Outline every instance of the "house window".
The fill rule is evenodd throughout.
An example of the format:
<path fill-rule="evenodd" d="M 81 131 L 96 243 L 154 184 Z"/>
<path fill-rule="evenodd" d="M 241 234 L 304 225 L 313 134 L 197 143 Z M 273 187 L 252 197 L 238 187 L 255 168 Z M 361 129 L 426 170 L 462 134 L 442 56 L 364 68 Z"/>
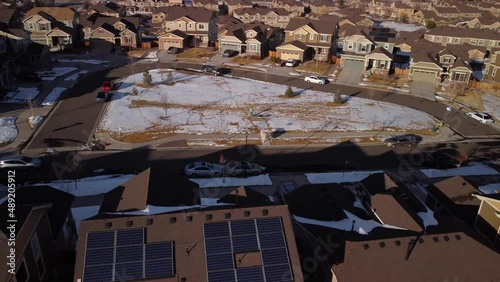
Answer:
<path fill-rule="evenodd" d="M 189 29 L 192 29 L 193 27 L 192 23 L 189 23 L 188 25 Z"/>
<path fill-rule="evenodd" d="M 46 24 L 39 24 L 39 27 L 41 31 L 46 31 L 47 29 Z"/>
<path fill-rule="evenodd" d="M 15 278 L 16 282 L 24 282 L 28 281 L 30 276 L 29 275 L 28 269 L 26 265 L 25 259 L 23 258 L 15 275 Z"/>
<path fill-rule="evenodd" d="M 254 20 L 255 19 L 253 15 L 252 17 L 251 15 L 250 20 Z"/>
<path fill-rule="evenodd" d="M 497 69 L 495 67 L 492 72 L 492 76 L 495 77 L 496 77 L 496 73 Z"/>
<path fill-rule="evenodd" d="M 452 43 L 453 42 L 453 38 L 452 37 L 448 37 L 447 40 L 448 43 Z"/>
<path fill-rule="evenodd" d="M 28 24 L 28 28 L 31 30 L 35 29 L 34 28 L 34 24 L 30 22 Z"/>
<path fill-rule="evenodd" d="M 475 39 L 471 39 L 470 41 L 470 45 L 471 44 L 475 45 L 477 42 L 477 40 Z"/>
<path fill-rule="evenodd" d="M 348 49 L 352 50 L 353 48 L 353 43 L 352 42 L 348 42 Z"/>
<path fill-rule="evenodd" d="M 34 257 L 40 277 L 43 277 L 45 273 L 45 268 L 41 252 L 41 250 L 37 234 L 35 233 L 32 238 L 31 241 L 31 245 Z"/>
<path fill-rule="evenodd" d="M 497 41 L 497 42 L 496 46 L 499 47 L 500 47 L 500 41 Z"/>
<path fill-rule="evenodd" d="M 460 41 L 460 39 L 458 38 L 454 38 L 454 43 L 458 44 Z"/>
<path fill-rule="evenodd" d="M 328 38 L 328 36 L 326 35 L 320 35 L 320 42 L 327 42 Z"/>
<path fill-rule="evenodd" d="M 484 40 L 480 39 L 478 43 L 480 45 L 484 45 Z"/>
<path fill-rule="evenodd" d="M 384 46 L 385 49 L 388 49 L 389 47 L 388 43 L 387 45 L 386 43 Z"/>
<path fill-rule="evenodd" d="M 298 34 L 298 39 L 301 40 L 302 40 L 302 34 Z"/>
<path fill-rule="evenodd" d="M 255 51 L 253 52 L 257 51 L 257 45 L 253 44 L 252 44 L 250 45 L 249 46 L 249 50 L 251 51 Z"/>
<path fill-rule="evenodd" d="M 182 24 L 180 23 L 178 23 L 178 28 L 181 28 L 182 26 Z"/>
<path fill-rule="evenodd" d="M 465 82 L 466 77 L 467 75 L 463 73 L 454 73 L 452 80 L 456 81 Z"/>
<path fill-rule="evenodd" d="M 489 46 L 494 46 L 495 45 L 495 41 L 492 40 L 489 42 Z"/>
<path fill-rule="evenodd" d="M 266 20 L 266 16 L 262 16 L 262 20 Z"/>
<path fill-rule="evenodd" d="M 362 52 L 366 52 L 366 45 L 361 45 L 361 50 Z"/>
<path fill-rule="evenodd" d="M 205 29 L 204 24 L 198 24 L 198 29 L 203 30 Z"/>
<path fill-rule="evenodd" d="M 450 63 L 451 61 L 451 59 L 446 57 L 444 58 L 443 59 L 443 63 Z"/>
<path fill-rule="evenodd" d="M 442 41 L 442 37 L 441 36 L 437 36 L 436 38 L 436 42 L 441 42 Z"/>
<path fill-rule="evenodd" d="M 488 74 L 489 70 L 489 65 L 487 65 L 485 69 L 485 74 Z"/>
<path fill-rule="evenodd" d="M 314 40 L 314 34 L 310 34 L 309 38 L 311 39 L 309 40 Z"/>
<path fill-rule="evenodd" d="M 103 30 L 101 29 L 99 29 L 98 33 L 101 34 L 103 34 Z"/>
<path fill-rule="evenodd" d="M 132 43 L 132 38 L 129 36 L 127 36 L 123 39 L 125 39 L 125 43 Z"/>
<path fill-rule="evenodd" d="M 328 48 L 320 48 L 320 53 L 324 54 L 328 53 Z"/>

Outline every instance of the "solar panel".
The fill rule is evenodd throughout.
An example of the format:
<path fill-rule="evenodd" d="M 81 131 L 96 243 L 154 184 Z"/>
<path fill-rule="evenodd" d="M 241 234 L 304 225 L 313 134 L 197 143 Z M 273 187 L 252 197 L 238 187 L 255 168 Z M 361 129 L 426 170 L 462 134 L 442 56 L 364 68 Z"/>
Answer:
<path fill-rule="evenodd" d="M 205 238 L 222 237 L 226 237 L 230 236 L 229 227 L 229 223 L 227 222 L 215 222 L 213 223 L 205 223 L 204 226 L 204 234 Z"/>
<path fill-rule="evenodd" d="M 174 276 L 173 264 L 173 260 L 171 259 L 163 259 L 165 260 L 146 261 L 145 266 L 145 278 L 152 278 L 159 277 Z"/>
<path fill-rule="evenodd" d="M 286 247 L 284 237 L 282 233 L 262 233 L 264 234 L 259 234 L 259 238 L 260 246 L 261 249 L 278 248 Z"/>
<path fill-rule="evenodd" d="M 154 243 L 146 244 L 145 247 L 145 260 L 150 261 L 148 260 L 164 259 L 168 259 L 166 258 L 172 259 L 173 257 L 173 243 L 171 242 L 163 242 L 159 243 Z"/>
<path fill-rule="evenodd" d="M 226 270 L 222 271 L 210 272 L 208 274 L 208 282 L 236 282 L 234 270 Z"/>
<path fill-rule="evenodd" d="M 144 229 L 139 229 L 121 230 L 117 231 L 116 241 L 116 245 L 118 246 L 133 245 L 144 244 Z"/>
<path fill-rule="evenodd" d="M 90 249 L 86 251 L 85 256 L 85 266 L 97 265 L 104 264 L 112 264 L 113 262 L 114 252 L 114 248 L 101 248 L 99 249 Z"/>
<path fill-rule="evenodd" d="M 100 264 L 102 265 L 90 266 L 86 266 L 84 269 L 83 282 L 108 282 L 112 281 L 113 268 L 113 264 Z"/>
<path fill-rule="evenodd" d="M 234 269 L 234 262 L 232 253 L 228 253 L 226 254 L 207 255 L 207 271 L 209 272 L 217 270 L 223 270 Z"/>
<path fill-rule="evenodd" d="M 259 250 L 259 245 L 257 239 L 257 235 L 253 234 L 255 235 L 241 236 L 236 236 L 232 237 L 232 241 L 233 247 L 234 252 L 244 252 L 255 251 Z"/>
<path fill-rule="evenodd" d="M 230 237 L 223 237 L 221 238 L 217 238 L 207 239 L 205 240 L 206 254 L 230 253 L 232 252 L 231 243 Z"/>
<path fill-rule="evenodd" d="M 237 221 L 233 221 L 230 223 L 231 229 L 231 234 L 232 236 L 243 235 L 256 234 L 255 220 L 239 220 Z"/>
<path fill-rule="evenodd" d="M 262 250 L 262 256 L 263 264 L 266 265 L 288 264 L 289 264 L 288 256 L 287 251 L 285 248 L 277 248 L 279 249 L 274 249 Z"/>
<path fill-rule="evenodd" d="M 86 245 L 87 249 L 93 248 L 112 247 L 113 247 L 114 243 L 115 235 L 115 231 L 110 231 L 112 232 L 92 232 L 87 234 L 87 240 Z"/>
<path fill-rule="evenodd" d="M 245 268 L 237 269 L 236 272 L 237 281 L 240 282 L 265 282 L 264 277 L 263 268 L 261 267 L 247 267 L 249 268 Z"/>
<path fill-rule="evenodd" d="M 280 218 L 267 218 L 265 219 L 257 219 L 257 223 L 258 233 L 271 233 L 278 232 L 282 233 L 283 232 Z"/>
<path fill-rule="evenodd" d="M 271 266 L 264 266 L 265 275 L 266 281 L 277 281 L 284 282 L 293 281 L 292 275 L 291 273 L 290 266 L 288 265 L 273 265 Z"/>
<path fill-rule="evenodd" d="M 133 246 L 117 247 L 116 248 L 116 263 L 135 262 L 144 260 L 144 245 L 131 245 Z"/>
<path fill-rule="evenodd" d="M 143 272 L 143 262 L 129 262 L 125 263 L 115 264 L 115 274 L 114 281 L 126 281 L 135 279 L 139 279 L 144 277 Z"/>

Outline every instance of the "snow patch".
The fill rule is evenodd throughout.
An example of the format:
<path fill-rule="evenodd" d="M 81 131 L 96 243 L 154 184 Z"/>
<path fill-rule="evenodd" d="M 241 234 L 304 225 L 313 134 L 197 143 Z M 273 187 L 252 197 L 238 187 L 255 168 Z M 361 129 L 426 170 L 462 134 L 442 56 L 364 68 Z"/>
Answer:
<path fill-rule="evenodd" d="M 60 87 L 56 87 L 52 89 L 52 90 L 47 96 L 42 103 L 42 105 L 46 106 L 50 106 L 56 103 L 60 97 L 62 93 L 67 89 L 65 88 Z"/>
<path fill-rule="evenodd" d="M 3 103 L 9 103 L 26 104 L 29 100 L 33 100 L 39 95 L 40 91 L 36 88 L 26 88 L 21 87 L 17 88 L 14 92 L 8 92 L 4 97 Z"/>
<path fill-rule="evenodd" d="M 461 176 L 466 176 L 489 175 L 497 175 L 499 172 L 487 165 L 482 163 L 472 162 L 467 166 L 456 168 L 442 170 L 436 169 L 428 169 L 420 170 L 423 174 L 430 178 L 446 177 Z"/>
<path fill-rule="evenodd" d="M 262 175 L 249 177 L 245 178 L 227 177 L 214 178 L 206 179 L 190 179 L 190 181 L 197 183 L 199 186 L 199 188 L 222 187 L 227 187 L 250 186 L 263 186 L 272 185 L 272 182 L 269 176 L 267 175 Z"/>
<path fill-rule="evenodd" d="M 75 207 L 71 208 L 72 214 L 75 221 L 75 223 L 77 231 L 79 231 L 80 222 L 83 220 L 87 219 L 94 216 L 98 214 L 100 207 L 101 206 L 86 206 L 84 207 Z"/>
<path fill-rule="evenodd" d="M 433 226 L 438 225 L 438 221 L 436 220 L 434 216 L 434 212 L 428 208 L 426 212 L 420 212 L 416 214 L 423 220 L 423 223 L 426 229 L 429 226 Z"/>
<path fill-rule="evenodd" d="M 484 94 L 483 92 L 481 97 L 483 101 L 483 105 L 486 112 L 493 116 L 497 121 L 500 121 L 500 97 L 485 93 Z"/>
<path fill-rule="evenodd" d="M 11 142 L 15 140 L 18 134 L 18 130 L 16 126 L 15 122 L 17 119 L 17 117 L 4 117 L 0 118 L 0 144 L 10 143 Z"/>
<path fill-rule="evenodd" d="M 30 116 L 28 119 L 29 124 L 31 128 L 33 128 L 42 123 L 42 122 L 45 118 L 45 116 Z"/>
<path fill-rule="evenodd" d="M 424 27 L 422 26 L 410 24 L 406 24 L 397 22 L 383 21 L 385 22 L 380 23 L 381 28 L 382 27 L 394 29 L 395 31 L 399 31 L 412 32 L 420 29 L 424 29 Z"/>
<path fill-rule="evenodd" d="M 49 81 L 54 80 L 58 77 L 65 75 L 73 71 L 77 70 L 77 68 L 73 67 L 56 67 L 49 71 L 41 71 L 37 72 L 43 80 L 47 80 Z"/>
<path fill-rule="evenodd" d="M 489 194 L 495 194 L 500 193 L 500 183 L 492 183 L 494 184 L 490 184 L 478 187 L 479 190 L 483 193 L 488 195 Z"/>
<path fill-rule="evenodd" d="M 341 172 L 319 173 L 309 173 L 305 174 L 308 180 L 312 184 L 338 183 L 353 182 L 358 182 L 364 179 L 372 174 L 378 173 L 382 173 L 384 171 L 353 171 L 351 172 Z"/>
<path fill-rule="evenodd" d="M 67 81 L 74 81 L 78 80 L 80 76 L 88 73 L 88 71 L 87 70 L 83 70 L 79 72 L 69 76 L 64 80 Z"/>

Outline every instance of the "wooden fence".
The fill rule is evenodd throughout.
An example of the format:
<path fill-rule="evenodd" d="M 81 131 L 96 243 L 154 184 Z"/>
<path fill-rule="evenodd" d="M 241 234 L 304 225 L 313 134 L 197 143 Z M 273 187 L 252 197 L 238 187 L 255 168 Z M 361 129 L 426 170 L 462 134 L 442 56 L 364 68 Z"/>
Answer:
<path fill-rule="evenodd" d="M 472 88 L 483 90 L 500 90 L 500 83 L 490 82 L 484 82 L 474 81 L 470 81 L 469 83 L 469 87 Z"/>
<path fill-rule="evenodd" d="M 269 51 L 269 57 L 274 58 L 276 58 L 277 54 L 277 51 Z"/>
<path fill-rule="evenodd" d="M 407 69 L 395 68 L 394 71 L 395 74 L 401 76 L 408 76 L 409 74 L 410 69 Z"/>

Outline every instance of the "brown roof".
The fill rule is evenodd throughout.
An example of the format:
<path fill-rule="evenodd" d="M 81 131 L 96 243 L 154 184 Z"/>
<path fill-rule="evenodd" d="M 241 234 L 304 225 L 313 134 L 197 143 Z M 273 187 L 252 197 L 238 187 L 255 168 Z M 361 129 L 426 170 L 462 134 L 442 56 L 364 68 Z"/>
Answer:
<path fill-rule="evenodd" d="M 263 261 L 258 259 L 261 254 L 265 253 L 268 245 L 278 241 L 280 237 L 285 239 L 284 246 L 286 250 L 282 259 L 288 258 L 293 276 L 292 281 L 301 282 L 303 278 L 290 215 L 286 205 L 273 206 L 233 209 L 200 210 L 147 216 L 105 218 L 101 219 L 97 218 L 82 221 L 80 225 L 74 276 L 74 281 L 81 279 L 84 274 L 88 234 L 92 232 L 107 232 L 133 230 L 139 231 L 144 230 L 144 240 L 138 246 L 150 245 L 154 243 L 169 242 L 173 243 L 173 270 L 174 276 L 151 279 L 144 279 L 140 281 L 176 281 L 180 278 L 190 281 L 202 282 L 207 280 L 207 257 L 206 252 L 224 254 L 227 263 L 228 254 L 231 262 L 229 268 L 223 267 L 234 274 L 234 268 L 241 269 L 241 265 L 257 264 L 259 268 Z M 248 243 L 257 242 L 256 248 L 252 252 L 248 251 L 253 245 L 239 245 L 240 252 L 236 251 L 235 241 Z M 283 230 L 273 229 L 266 232 L 263 224 L 267 224 L 273 222 L 279 224 Z M 209 233 L 213 236 L 205 239 L 204 229 L 217 227 L 218 233 Z M 251 225 L 244 229 L 239 229 L 241 236 L 237 234 L 235 224 Z M 279 281 L 282 272 L 278 272 L 278 277 L 267 277 L 267 281 Z M 210 254 L 215 257 L 210 262 L 223 263 L 224 261 L 215 261 L 222 256 Z M 259 226 L 260 235 L 252 235 L 257 231 L 248 227 Z M 248 253 L 249 261 L 241 251 Z M 278 236 L 269 236 L 264 234 L 274 234 Z M 104 265 L 101 263 L 94 261 L 94 264 Z M 214 236 L 221 236 L 215 239 L 210 239 Z M 276 255 L 272 260 L 279 259 Z M 235 258 L 240 258 L 237 263 Z M 269 274 L 267 267 L 265 272 Z"/>
<path fill-rule="evenodd" d="M 105 194 L 100 209 L 99 213 L 110 212 L 119 212 L 143 210 L 146 209 L 148 196 L 150 173 L 151 169 L 150 168 L 135 176 L 119 186 Z"/>
<path fill-rule="evenodd" d="M 421 225 L 423 222 L 417 219 L 418 215 L 413 213 L 413 215 L 410 214 L 412 211 L 403 207 L 404 203 L 402 199 L 397 196 L 393 194 L 378 194 L 371 197 L 371 207 L 375 212 L 381 223 L 398 227 L 413 231 L 419 232 L 423 230 Z"/>
<path fill-rule="evenodd" d="M 291 45 L 292 45 L 305 51 L 309 47 L 300 41 L 296 40 L 292 40 L 294 41 L 291 41 L 283 43 L 279 46 L 278 47 L 290 44 Z"/>
<path fill-rule="evenodd" d="M 307 25 L 316 31 L 316 32 L 324 34 L 333 34 L 337 22 L 331 21 L 322 21 L 309 19 L 301 17 L 297 17 L 290 19 L 290 20 L 285 30 L 288 31 L 293 31 L 303 26 Z"/>
<path fill-rule="evenodd" d="M 383 282 L 394 282 L 451 281 L 458 279 L 462 281 L 498 281 L 498 264 L 499 254 L 477 240 L 467 232 L 454 232 L 450 233 L 429 235 L 406 237 L 391 239 L 366 241 L 362 242 L 346 242 L 344 259 L 343 263 L 333 266 L 333 270 L 338 282 L 362 281 Z M 410 245 L 413 246 L 408 259 L 406 259 Z"/>
<path fill-rule="evenodd" d="M 395 39 L 395 43 L 398 44 L 406 43 L 411 46 L 412 42 L 416 41 L 422 38 L 423 38 L 423 34 L 427 31 L 424 29 L 418 29 L 418 30 L 411 32 L 406 32 L 402 31 L 398 32 L 398 34 Z"/>
<path fill-rule="evenodd" d="M 26 18 L 30 17 L 31 16 L 36 15 L 40 12 L 43 12 L 48 14 L 55 18 L 56 20 L 61 21 L 72 21 L 75 13 L 75 10 L 71 8 L 63 7 L 36 7 L 26 12 L 25 17 Z"/>
<path fill-rule="evenodd" d="M 217 202 L 219 203 L 223 203 L 239 205 L 263 205 L 271 203 L 271 202 L 267 196 L 260 193 L 250 188 L 242 186 L 233 190 L 224 196 L 220 198 Z"/>
<path fill-rule="evenodd" d="M 426 34 L 430 35 L 445 36 L 449 36 L 463 38 L 468 38 L 487 39 L 498 40 L 500 37 L 500 33 L 493 30 L 486 29 L 480 30 L 468 28 L 461 28 L 455 27 L 441 26 L 430 30 Z"/>
<path fill-rule="evenodd" d="M 414 63 L 423 62 L 434 63 L 440 66 L 440 64 L 437 60 L 437 53 L 444 48 L 439 44 L 430 42 L 426 40 L 422 39 L 409 44 L 411 45 L 411 57 Z"/>
<path fill-rule="evenodd" d="M 441 14 L 445 13 L 448 14 L 458 14 L 461 12 L 455 7 L 435 7 L 436 12 L 437 12 Z"/>
<path fill-rule="evenodd" d="M 163 12 L 166 14 L 165 21 L 173 21 L 182 17 L 186 17 L 191 19 L 196 22 L 209 22 L 211 18 L 215 16 L 215 12 L 202 7 L 180 6 L 170 6 L 168 7 L 161 7 L 154 10 L 153 13 L 154 14 L 161 12 Z"/>
<path fill-rule="evenodd" d="M 118 13 L 118 11 L 111 8 L 104 4 L 96 4 L 91 7 L 91 10 L 94 10 L 99 13 Z"/>
<path fill-rule="evenodd" d="M 375 54 L 380 53 L 378 54 L 383 54 L 388 57 L 392 59 L 393 59 L 394 55 L 389 52 L 384 48 L 383 47 L 379 47 L 375 49 L 370 52 L 370 54 Z"/>
<path fill-rule="evenodd" d="M 0 8 L 0 23 L 2 23 L 9 24 L 12 18 L 16 12 L 16 10 L 14 9 L 10 9 L 3 7 L 4 8 Z"/>
<path fill-rule="evenodd" d="M 365 178 L 360 182 L 368 191 L 369 193 L 373 195 L 379 193 L 385 192 L 391 189 L 396 188 L 399 186 L 392 180 L 390 176 L 385 173 L 375 173 Z"/>
<path fill-rule="evenodd" d="M 282 8 L 273 8 L 257 6 L 253 6 L 255 7 L 237 9 L 233 10 L 233 13 L 235 13 L 239 15 L 242 15 L 246 13 L 250 15 L 254 15 L 258 14 L 262 15 L 266 15 L 271 12 L 275 12 L 277 14 L 281 16 L 286 16 L 291 14 L 292 13 Z"/>

